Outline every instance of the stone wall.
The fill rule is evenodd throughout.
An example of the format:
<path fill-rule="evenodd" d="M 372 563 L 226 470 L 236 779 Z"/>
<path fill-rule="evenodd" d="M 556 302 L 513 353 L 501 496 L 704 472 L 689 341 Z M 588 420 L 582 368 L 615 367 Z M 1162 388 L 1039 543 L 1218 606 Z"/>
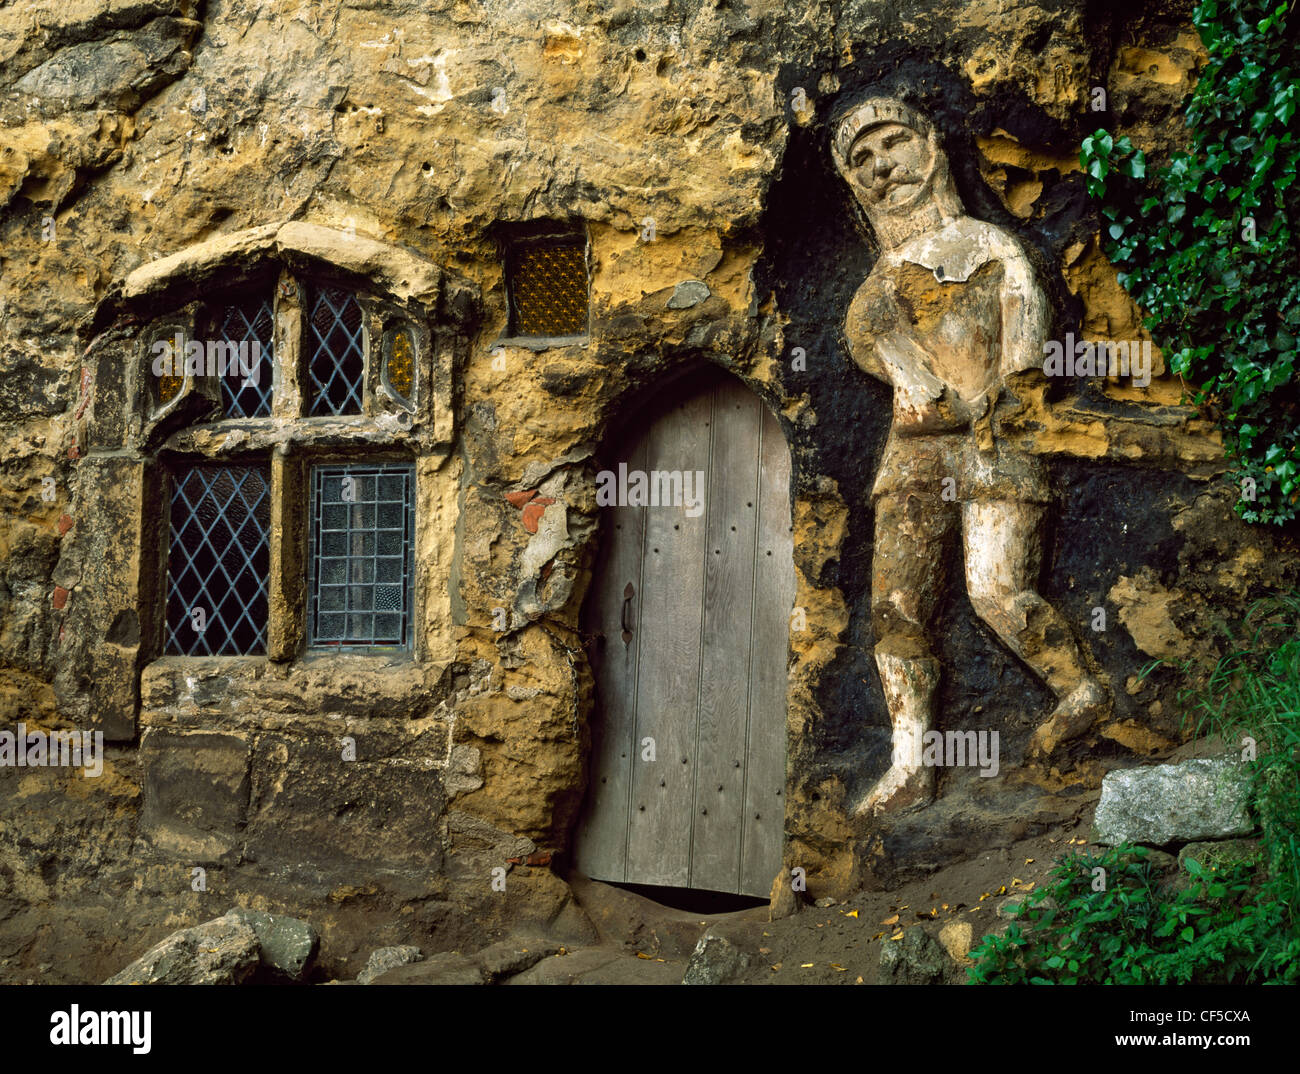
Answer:
<path fill-rule="evenodd" d="M 967 210 L 1019 238 L 1050 297 L 1057 337 L 1140 339 L 1140 317 L 1104 259 L 1077 162 L 1078 141 L 1097 126 L 1128 133 L 1157 159 L 1181 140 L 1180 110 L 1203 54 L 1183 2 L 1129 9 L 1064 0 L 1027 5 L 949 0 L 849 4 L 432 2 L 317 5 L 295 1 L 40 0 L 0 11 L 3 276 L 0 280 L 0 709 L 7 727 L 101 729 L 111 743 L 101 778 L 56 769 L 0 769 L 0 980 L 104 978 L 174 927 L 217 916 L 232 902 L 315 914 L 326 960 L 340 966 L 366 944 L 412 942 L 435 949 L 517 918 L 566 923 L 565 851 L 582 797 L 594 696 L 579 619 L 601 530 L 594 483 L 609 436 L 664 395 L 677 373 L 711 362 L 743 380 L 778 416 L 793 453 L 796 603 L 807 614 L 789 652 L 787 863 L 804 867 L 815 896 L 887 883 L 1074 814 L 1073 798 L 1117 761 L 1162 750 L 1183 737 L 1172 671 L 1137 681 L 1148 660 L 1212 659 L 1218 623 L 1297 575 L 1294 540 L 1237 522 L 1216 436 L 1159 366 L 1151 383 L 1028 380 L 998 415 L 1003 435 L 1049 461 L 1057 505 L 1041 591 L 1065 613 L 1116 696 L 1115 715 L 1047 765 L 1021 763 L 1050 696 L 975 618 L 959 585 L 947 597 L 941 728 L 1000 728 L 1003 778 L 945 772 L 936 806 L 888 823 L 852 819 L 848 807 L 888 766 L 889 723 L 870 653 L 871 483 L 890 418 L 888 390 L 852 365 L 840 334 L 849 300 L 877 256 L 827 155 L 829 119 L 840 101 L 866 88 L 904 96 L 935 120 Z M 412 427 L 341 422 L 330 443 L 396 447 L 418 460 L 416 659 L 301 655 L 291 562 L 280 562 L 270 658 L 159 658 L 159 449 L 215 458 L 256 447 L 290 470 L 300 444 L 288 419 L 261 443 L 150 424 L 142 372 L 145 341 L 205 294 L 274 266 L 328 274 L 369 290 L 421 333 L 427 393 Z M 501 248 L 519 226 L 542 220 L 582 227 L 590 246 L 590 332 L 583 342 L 511 342 Z M 506 494 L 534 490 L 553 501 L 529 524 Z M 514 859 L 505 896 L 490 890 L 489 871 Z"/>

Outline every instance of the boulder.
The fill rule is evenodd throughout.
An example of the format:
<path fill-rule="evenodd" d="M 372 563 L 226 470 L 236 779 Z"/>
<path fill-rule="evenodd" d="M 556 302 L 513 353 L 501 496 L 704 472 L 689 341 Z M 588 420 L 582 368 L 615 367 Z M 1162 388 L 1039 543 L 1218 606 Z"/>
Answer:
<path fill-rule="evenodd" d="M 260 964 L 260 942 L 254 929 L 243 921 L 226 917 L 175 932 L 150 949 L 137 960 L 109 979 L 105 984 L 228 985 L 244 983 L 256 973 Z"/>
<path fill-rule="evenodd" d="M 786 870 L 782 869 L 776 876 L 773 882 L 770 895 L 768 920 L 772 922 L 791 916 L 800 910 L 800 898 L 793 889 L 791 879 Z"/>
<path fill-rule="evenodd" d="M 949 972 L 949 963 L 944 949 L 918 925 L 905 930 L 903 937 L 897 940 L 887 938 L 882 940 L 878 983 L 901 985 L 943 983 Z"/>
<path fill-rule="evenodd" d="M 1249 812 L 1249 773 L 1241 763 L 1224 759 L 1194 759 L 1177 764 L 1137 768 L 1111 772 L 1103 779 L 1101 797 L 1095 813 L 1093 841 L 1110 846 L 1128 841 L 1155 846 L 1249 834 L 1255 828 Z"/>
<path fill-rule="evenodd" d="M 357 983 L 365 985 L 373 983 L 380 976 L 397 967 L 421 961 L 423 957 L 421 950 L 413 945 L 398 945 L 379 948 L 372 952 L 357 979 Z"/>
<path fill-rule="evenodd" d="M 725 937 L 706 932 L 698 941 L 688 963 L 682 982 L 687 985 L 710 984 L 720 984 L 739 976 L 749 966 L 749 955 Z"/>
<path fill-rule="evenodd" d="M 1231 839 L 1227 840 L 1189 843 L 1180 849 L 1177 860 L 1179 866 L 1185 869 L 1187 860 L 1194 859 L 1207 869 L 1215 869 L 1243 863 L 1256 863 L 1260 856 L 1260 847 L 1257 840 L 1249 839 Z"/>
<path fill-rule="evenodd" d="M 259 942 L 261 964 L 279 978 L 301 983 L 313 964 L 319 948 L 319 935 L 312 925 L 296 918 L 237 907 L 230 909 L 224 919 L 241 922 L 254 930 Z"/>
<path fill-rule="evenodd" d="M 952 959 L 959 965 L 971 965 L 969 954 L 973 940 L 973 927 L 969 921 L 952 921 L 942 927 L 939 934 L 939 941 Z"/>

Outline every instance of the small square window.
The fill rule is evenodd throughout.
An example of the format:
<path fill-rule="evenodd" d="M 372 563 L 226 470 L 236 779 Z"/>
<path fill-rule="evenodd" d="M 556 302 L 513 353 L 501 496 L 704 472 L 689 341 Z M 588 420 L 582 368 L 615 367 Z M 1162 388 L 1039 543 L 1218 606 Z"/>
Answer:
<path fill-rule="evenodd" d="M 273 309 L 270 297 L 255 296 L 227 306 L 220 311 L 216 326 L 216 339 L 227 345 L 221 380 L 223 412 L 228 417 L 261 417 L 271 415 L 273 338 Z"/>
<path fill-rule="evenodd" d="M 265 652 L 268 605 L 270 502 L 269 469 L 264 466 L 196 466 L 174 475 L 172 486 L 169 553 L 166 652 L 184 655 L 245 655 Z"/>
<path fill-rule="evenodd" d="M 414 467 L 409 465 L 319 466 L 312 471 L 309 600 L 309 645 L 314 647 L 409 648 L 411 633 L 414 514 Z"/>
<path fill-rule="evenodd" d="M 317 290 L 313 295 L 304 343 L 307 357 L 306 366 L 310 399 L 308 411 L 310 416 L 356 414 L 363 411 L 363 383 L 366 353 L 363 312 L 354 293 L 329 287 Z"/>
<path fill-rule="evenodd" d="M 585 241 L 579 240 L 540 240 L 518 246 L 512 253 L 509 277 L 511 312 L 511 334 L 517 336 L 560 337 L 586 334 L 588 327 L 588 273 Z"/>

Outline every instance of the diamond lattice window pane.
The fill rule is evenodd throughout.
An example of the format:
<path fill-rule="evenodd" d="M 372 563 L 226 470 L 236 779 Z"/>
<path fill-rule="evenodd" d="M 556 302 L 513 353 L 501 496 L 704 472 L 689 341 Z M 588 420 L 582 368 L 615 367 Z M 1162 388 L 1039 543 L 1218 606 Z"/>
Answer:
<path fill-rule="evenodd" d="M 566 336 L 586 333 L 588 322 L 588 283 L 585 242 L 535 244 L 522 247 L 515 252 L 510 291 L 513 311 L 513 334 L 520 336 Z"/>
<path fill-rule="evenodd" d="M 166 637 L 166 653 L 188 655 L 245 655 L 265 652 L 268 605 L 270 502 L 269 469 L 263 466 L 197 466 L 175 474 L 172 484 Z"/>
<path fill-rule="evenodd" d="M 271 412 L 273 344 L 273 312 L 271 299 L 258 296 L 225 307 L 218 318 L 216 335 L 219 342 L 225 344 L 225 369 L 220 371 L 224 415 L 232 417 L 254 417 L 269 416 Z"/>
<path fill-rule="evenodd" d="M 305 342 L 310 402 L 308 412 L 311 416 L 361 413 L 365 356 L 362 310 L 354 294 L 341 289 L 323 288 L 316 291 L 312 302 Z"/>
<path fill-rule="evenodd" d="M 395 465 L 315 467 L 312 475 L 309 580 L 309 644 L 315 647 L 409 647 L 411 634 L 414 509 L 414 466 Z"/>

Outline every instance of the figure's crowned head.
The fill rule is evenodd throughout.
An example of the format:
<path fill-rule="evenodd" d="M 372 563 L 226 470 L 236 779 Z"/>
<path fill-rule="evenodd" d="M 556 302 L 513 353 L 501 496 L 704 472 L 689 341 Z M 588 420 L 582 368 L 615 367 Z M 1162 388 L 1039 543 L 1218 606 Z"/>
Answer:
<path fill-rule="evenodd" d="M 870 97 L 855 104 L 839 118 L 832 133 L 831 152 L 836 168 L 845 179 L 884 247 L 894 247 L 912 236 L 965 214 L 936 131 L 927 117 L 903 101 L 887 97 Z"/>

